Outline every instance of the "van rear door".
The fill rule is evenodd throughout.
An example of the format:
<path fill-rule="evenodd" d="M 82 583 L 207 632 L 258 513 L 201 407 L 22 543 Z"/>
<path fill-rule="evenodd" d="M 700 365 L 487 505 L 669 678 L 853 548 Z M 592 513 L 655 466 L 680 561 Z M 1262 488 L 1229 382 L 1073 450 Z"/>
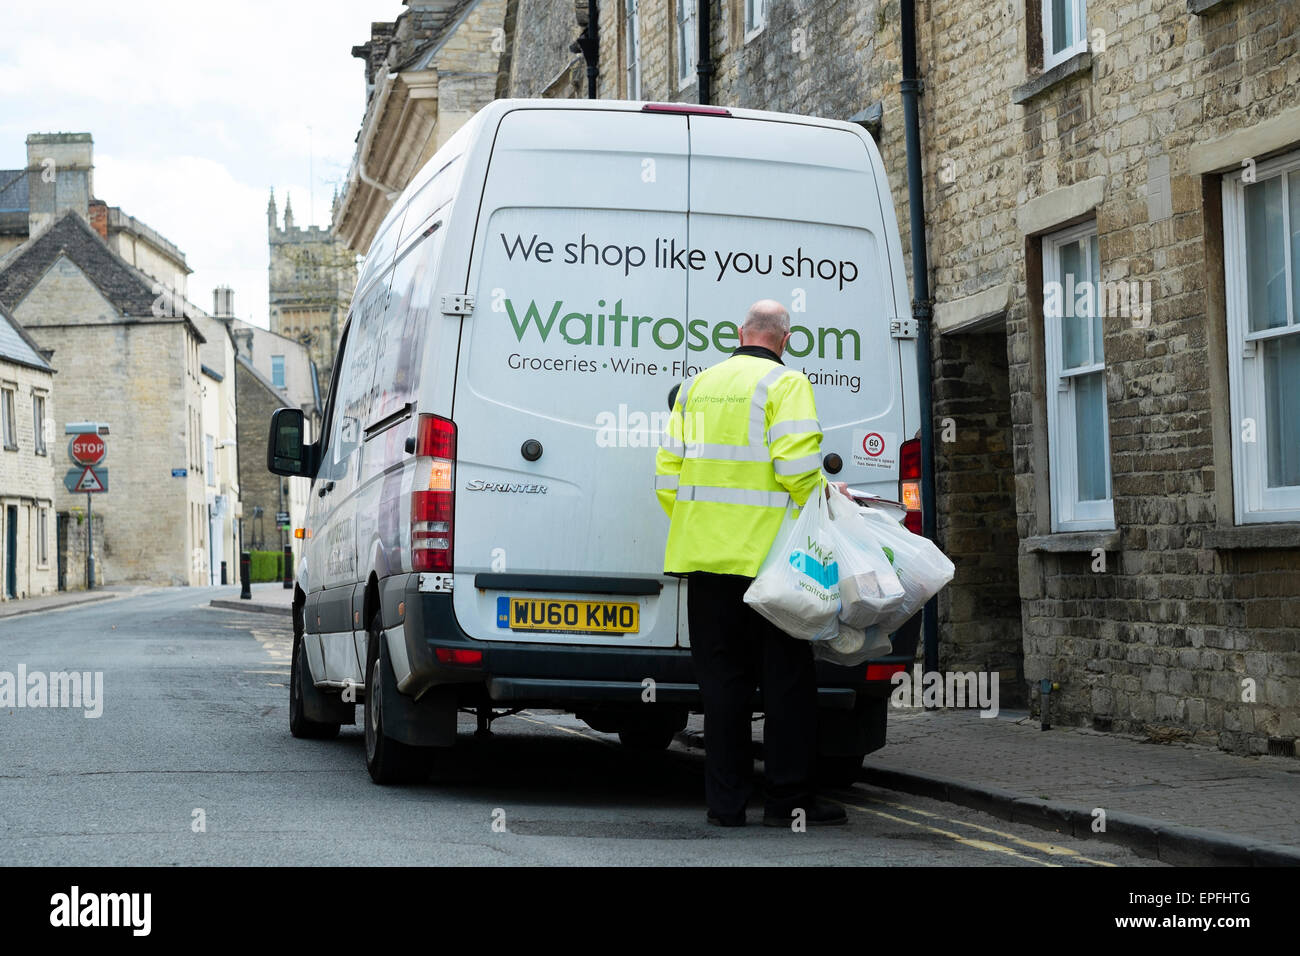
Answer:
<path fill-rule="evenodd" d="M 890 499 L 897 497 L 898 444 L 905 439 L 899 342 L 891 337 L 891 320 L 899 315 L 880 194 L 867 144 L 856 132 L 830 127 L 726 116 L 695 115 L 690 118 L 691 138 L 689 239 L 693 251 L 701 251 L 706 268 L 689 273 L 689 314 L 713 325 L 706 349 L 700 337 L 686 344 L 685 358 L 692 366 L 717 364 L 735 345 L 735 329 L 750 304 L 761 298 L 774 298 L 790 309 L 792 333 L 783 361 L 812 380 L 823 437 L 822 454 L 838 453 L 844 466 L 834 478 Z"/>
<path fill-rule="evenodd" d="M 704 266 L 689 273 L 690 319 L 707 322 L 709 334 L 692 337 L 683 348 L 683 361 L 693 370 L 720 362 L 737 345 L 736 330 L 750 303 L 772 297 L 790 309 L 792 333 L 783 362 L 802 371 L 812 380 L 823 438 L 822 453 L 839 455 L 843 468 L 831 478 L 885 498 L 897 498 L 900 442 L 906 440 L 900 343 L 891 337 L 891 322 L 899 313 L 891 256 L 881 190 L 888 190 L 862 136 L 849 129 L 735 116 L 691 115 L 689 253 Z M 680 631 L 684 645 L 688 640 L 684 613 Z"/>
<path fill-rule="evenodd" d="M 676 643 L 678 584 L 661 574 L 667 521 L 652 492 L 655 448 L 666 417 L 668 389 L 681 377 L 678 332 L 686 310 L 686 272 L 670 263 L 686 241 L 688 134 L 685 116 L 582 109 L 519 109 L 505 114 L 498 128 L 486 177 L 466 288 L 476 295 L 474 313 L 463 321 L 453 413 L 457 429 L 454 608 L 461 627 L 474 639 L 670 647 Z"/>

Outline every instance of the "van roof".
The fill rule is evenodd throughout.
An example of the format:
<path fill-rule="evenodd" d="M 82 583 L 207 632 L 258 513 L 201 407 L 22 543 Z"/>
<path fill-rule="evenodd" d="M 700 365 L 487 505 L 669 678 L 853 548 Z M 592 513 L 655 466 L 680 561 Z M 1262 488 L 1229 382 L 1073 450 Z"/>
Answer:
<path fill-rule="evenodd" d="M 648 104 L 684 112 L 698 108 L 697 104 L 668 102 L 595 99 L 497 99 L 483 107 L 476 116 L 485 121 L 496 118 L 511 110 L 522 109 L 588 110 L 602 111 L 642 112 Z M 731 116 L 738 118 L 833 128 L 864 132 L 862 127 L 849 121 L 763 110 L 727 106 L 708 109 L 723 109 Z"/>

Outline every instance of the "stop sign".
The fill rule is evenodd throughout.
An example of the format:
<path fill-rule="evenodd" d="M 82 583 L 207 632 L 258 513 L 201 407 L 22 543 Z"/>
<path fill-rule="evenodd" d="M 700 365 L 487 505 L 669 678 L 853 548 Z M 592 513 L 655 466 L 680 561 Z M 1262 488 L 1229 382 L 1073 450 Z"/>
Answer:
<path fill-rule="evenodd" d="M 86 466 L 91 466 L 99 463 L 103 458 L 106 452 L 106 444 L 99 435 L 92 433 L 84 433 L 74 437 L 70 447 L 72 459 L 77 463 Z"/>

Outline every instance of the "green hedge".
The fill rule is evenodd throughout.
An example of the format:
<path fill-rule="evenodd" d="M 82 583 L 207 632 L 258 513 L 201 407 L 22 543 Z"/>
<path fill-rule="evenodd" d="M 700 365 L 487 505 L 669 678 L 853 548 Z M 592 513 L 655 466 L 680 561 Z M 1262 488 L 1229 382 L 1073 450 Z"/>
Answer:
<path fill-rule="evenodd" d="M 250 554 L 250 580 L 254 583 L 278 582 L 283 580 L 284 572 L 284 556 L 282 551 L 264 551 L 252 550 Z"/>

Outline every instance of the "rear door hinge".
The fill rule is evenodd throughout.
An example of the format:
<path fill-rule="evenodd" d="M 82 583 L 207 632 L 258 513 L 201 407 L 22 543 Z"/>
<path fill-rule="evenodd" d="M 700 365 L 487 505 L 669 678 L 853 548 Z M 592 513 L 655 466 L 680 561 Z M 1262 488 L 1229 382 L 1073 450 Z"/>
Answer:
<path fill-rule="evenodd" d="M 443 293 L 441 297 L 441 312 L 446 315 L 471 315 L 474 309 L 474 295 L 467 293 Z"/>
<path fill-rule="evenodd" d="M 890 327 L 891 338 L 898 339 L 913 339 L 917 338 L 917 321 L 913 318 L 902 318 L 896 317 L 891 320 Z"/>

